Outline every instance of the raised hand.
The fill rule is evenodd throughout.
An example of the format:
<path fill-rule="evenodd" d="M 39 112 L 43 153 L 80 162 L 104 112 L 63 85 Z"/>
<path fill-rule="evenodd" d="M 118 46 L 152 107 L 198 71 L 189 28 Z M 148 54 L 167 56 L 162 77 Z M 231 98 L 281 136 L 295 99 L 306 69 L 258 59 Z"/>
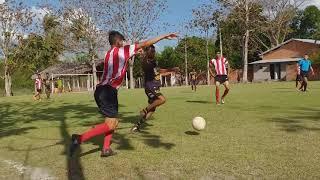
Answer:
<path fill-rule="evenodd" d="M 177 33 L 170 33 L 166 35 L 165 38 L 169 40 L 175 39 L 179 36 L 178 35 Z"/>

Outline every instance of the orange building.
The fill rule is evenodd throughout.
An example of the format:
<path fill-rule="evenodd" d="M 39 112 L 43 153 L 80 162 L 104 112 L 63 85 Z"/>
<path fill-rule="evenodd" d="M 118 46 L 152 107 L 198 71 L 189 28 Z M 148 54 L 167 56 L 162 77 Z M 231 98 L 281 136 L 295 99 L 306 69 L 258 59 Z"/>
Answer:
<path fill-rule="evenodd" d="M 291 39 L 261 54 L 262 60 L 257 61 L 250 63 L 253 67 L 253 81 L 283 80 L 286 81 L 295 80 L 296 76 L 296 65 L 297 61 L 301 59 L 306 53 L 309 54 L 320 52 L 320 41 L 309 39 Z"/>

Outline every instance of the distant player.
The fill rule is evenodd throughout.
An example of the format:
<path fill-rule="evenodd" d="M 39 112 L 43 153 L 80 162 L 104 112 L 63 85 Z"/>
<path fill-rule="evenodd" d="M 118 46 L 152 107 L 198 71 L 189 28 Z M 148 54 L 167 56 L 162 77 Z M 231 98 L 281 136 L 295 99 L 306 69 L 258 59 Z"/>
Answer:
<path fill-rule="evenodd" d="M 114 131 L 117 127 L 119 122 L 117 118 L 118 114 L 118 90 L 121 85 L 127 70 L 128 60 L 138 52 L 136 51 L 142 48 L 147 47 L 160 41 L 164 39 L 172 39 L 177 37 L 177 35 L 173 33 L 161 36 L 144 42 L 131 45 L 124 45 L 125 40 L 123 35 L 116 31 L 110 31 L 109 34 L 109 42 L 112 48 L 106 53 L 104 65 L 104 70 L 101 82 L 97 86 L 94 94 L 95 100 L 101 113 L 105 116 L 105 122 L 97 125 L 80 135 L 74 134 L 72 136 L 70 148 L 70 156 L 72 156 L 81 143 L 85 142 L 94 137 L 98 135 L 105 135 L 104 142 L 101 157 L 105 157 L 110 156 L 115 154 L 110 147 L 110 142 Z"/>
<path fill-rule="evenodd" d="M 297 72 L 296 80 L 295 83 L 296 81 L 296 86 L 297 90 L 300 90 L 301 90 L 302 86 L 302 82 L 301 77 L 298 69 Z M 298 89 L 298 85 L 300 85 L 300 88 Z"/>
<path fill-rule="evenodd" d="M 196 93 L 196 90 L 197 86 L 196 88 L 197 82 L 197 73 L 194 68 L 193 71 L 189 73 L 190 80 L 192 91 L 193 89 Z"/>
<path fill-rule="evenodd" d="M 153 45 L 146 47 L 143 51 L 143 55 L 142 68 L 144 73 L 145 83 L 145 92 L 148 98 L 148 106 L 140 112 L 141 118 L 136 124 L 132 127 L 131 132 L 135 132 L 140 131 L 142 125 L 145 121 L 149 119 L 156 110 L 156 108 L 162 105 L 166 102 L 166 99 L 160 91 L 161 84 L 160 80 L 160 76 L 155 58 L 155 52 L 156 54 L 155 47 Z"/>
<path fill-rule="evenodd" d="M 308 77 L 310 70 L 313 76 L 314 74 L 314 73 L 311 62 L 309 59 L 309 58 L 308 54 L 305 54 L 303 59 L 299 60 L 297 66 L 298 76 L 299 74 L 302 81 L 301 86 L 300 88 L 304 93 L 307 89 L 308 81 Z"/>
<path fill-rule="evenodd" d="M 222 54 L 218 53 L 217 54 L 216 59 L 212 59 L 209 64 L 210 64 L 209 73 L 210 71 L 211 77 L 212 75 L 215 79 L 216 91 L 216 104 L 219 105 L 220 103 L 220 97 L 219 86 L 222 84 L 225 88 L 224 94 L 222 95 L 221 99 L 221 103 L 224 104 L 225 102 L 224 100 L 230 89 L 229 85 L 227 68 L 228 64 L 228 63 L 227 59 L 220 55 Z M 214 74 L 212 70 L 213 68 L 211 67 L 214 67 Z"/>
<path fill-rule="evenodd" d="M 34 100 L 41 100 L 42 85 L 43 81 L 42 82 L 41 75 L 39 74 L 37 74 L 37 78 L 35 80 L 35 89 L 36 91 L 34 97 L 33 95 Z"/>
<path fill-rule="evenodd" d="M 48 73 L 46 73 L 46 78 L 44 80 L 45 88 L 45 92 L 48 100 L 49 98 L 50 100 L 51 90 L 52 92 L 51 88 L 51 85 L 50 78 Z"/>

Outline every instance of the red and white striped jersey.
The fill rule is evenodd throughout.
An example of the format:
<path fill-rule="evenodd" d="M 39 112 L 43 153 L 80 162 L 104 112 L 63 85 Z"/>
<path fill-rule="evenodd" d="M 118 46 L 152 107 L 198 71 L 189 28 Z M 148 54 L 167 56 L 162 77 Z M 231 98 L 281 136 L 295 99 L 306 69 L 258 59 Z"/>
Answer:
<path fill-rule="evenodd" d="M 42 79 L 37 78 L 35 81 L 36 89 L 42 89 Z"/>
<path fill-rule="evenodd" d="M 134 55 L 136 54 L 137 50 L 137 45 L 126 45 L 126 46 L 118 48 L 119 47 L 115 47 L 109 50 L 106 54 L 104 64 L 104 70 L 101 82 L 99 83 L 102 85 L 109 85 L 117 89 L 120 87 L 125 76 L 129 59 Z"/>
<path fill-rule="evenodd" d="M 228 62 L 226 58 L 222 57 L 220 58 L 218 58 L 210 60 L 210 64 L 211 68 L 213 64 L 214 67 L 216 72 L 216 75 L 227 75 L 227 68 Z"/>

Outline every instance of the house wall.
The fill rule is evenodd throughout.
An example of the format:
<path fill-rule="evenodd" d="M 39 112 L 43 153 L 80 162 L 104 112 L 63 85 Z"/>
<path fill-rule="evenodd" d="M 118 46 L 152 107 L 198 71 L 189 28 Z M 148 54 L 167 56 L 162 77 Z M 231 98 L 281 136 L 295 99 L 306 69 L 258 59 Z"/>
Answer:
<path fill-rule="evenodd" d="M 294 40 L 274 50 L 263 55 L 262 59 L 264 60 L 271 59 L 281 59 L 294 58 L 298 58 L 303 57 L 305 53 L 311 54 L 315 52 L 320 50 L 320 45 L 313 44 L 309 43 L 306 43 Z"/>
<path fill-rule="evenodd" d="M 253 81 L 262 81 L 271 80 L 270 73 L 270 65 L 268 64 L 257 64 L 253 65 Z"/>
<path fill-rule="evenodd" d="M 286 81 L 284 80 L 286 80 L 287 72 L 286 68 L 287 64 L 288 63 L 281 63 L 280 65 L 281 71 L 281 75 L 280 80 Z"/>

